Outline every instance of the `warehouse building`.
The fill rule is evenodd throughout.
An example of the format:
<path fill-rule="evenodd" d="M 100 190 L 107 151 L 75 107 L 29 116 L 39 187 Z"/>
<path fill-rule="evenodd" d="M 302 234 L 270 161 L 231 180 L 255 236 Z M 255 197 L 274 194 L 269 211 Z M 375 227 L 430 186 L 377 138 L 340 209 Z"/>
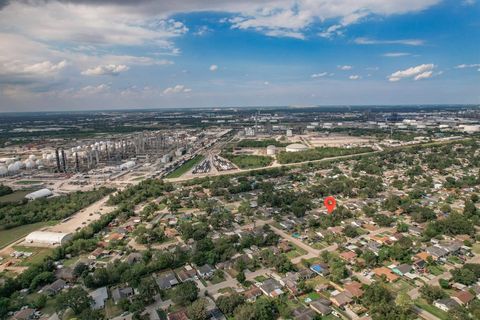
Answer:
<path fill-rule="evenodd" d="M 68 233 L 53 232 L 45 231 L 35 231 L 31 233 L 26 237 L 26 242 L 31 244 L 54 245 L 62 245 L 67 242 L 72 238 L 72 234 Z"/>
<path fill-rule="evenodd" d="M 46 188 L 44 188 L 28 194 L 24 197 L 29 200 L 34 200 L 36 199 L 49 197 L 53 195 L 53 192 L 50 190 Z"/>

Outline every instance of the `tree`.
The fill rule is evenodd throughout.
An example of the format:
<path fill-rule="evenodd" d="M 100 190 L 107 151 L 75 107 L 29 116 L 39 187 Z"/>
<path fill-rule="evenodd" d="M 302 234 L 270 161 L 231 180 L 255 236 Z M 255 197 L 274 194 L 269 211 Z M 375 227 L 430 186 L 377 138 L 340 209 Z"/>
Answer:
<path fill-rule="evenodd" d="M 62 310 L 67 308 L 71 308 L 75 314 L 79 314 L 83 311 L 90 308 L 92 302 L 91 298 L 85 290 L 80 287 L 75 287 L 65 292 L 61 293 L 57 296 L 56 301 L 57 310 Z"/>
<path fill-rule="evenodd" d="M 235 320 L 256 320 L 256 310 L 254 305 L 252 304 L 243 304 L 241 305 L 235 309 L 234 316 L 235 316 Z"/>
<path fill-rule="evenodd" d="M 439 279 L 439 284 L 442 289 L 447 289 L 451 288 L 451 286 L 448 280 L 444 279 Z"/>
<path fill-rule="evenodd" d="M 246 280 L 246 279 L 245 275 L 243 271 L 242 271 L 238 273 L 236 277 L 237 281 L 241 283 L 242 285 Z"/>
<path fill-rule="evenodd" d="M 439 287 L 435 286 L 425 285 L 419 289 L 422 296 L 427 302 L 432 303 L 433 301 L 447 297 L 447 295 L 444 290 L 443 290 Z"/>
<path fill-rule="evenodd" d="M 230 295 L 223 295 L 218 298 L 216 302 L 216 304 L 221 311 L 226 315 L 228 316 L 232 316 L 236 308 L 240 305 L 244 303 L 245 303 L 245 298 L 241 295 L 237 293 L 234 293 Z"/>
<path fill-rule="evenodd" d="M 192 302 L 196 300 L 198 295 L 199 290 L 193 281 L 187 281 L 175 287 L 173 290 L 172 298 L 173 302 L 182 306 L 185 306 Z"/>
<path fill-rule="evenodd" d="M 207 303 L 206 299 L 199 299 L 195 301 L 187 308 L 187 313 L 189 317 L 189 319 L 194 320 L 206 320 L 208 317 L 207 311 L 207 307 L 208 303 Z"/>
<path fill-rule="evenodd" d="M 402 309 L 402 310 L 407 311 L 411 310 L 411 308 L 413 304 L 412 300 L 408 294 L 407 292 L 400 292 L 395 299 L 395 301 L 396 305 Z"/>

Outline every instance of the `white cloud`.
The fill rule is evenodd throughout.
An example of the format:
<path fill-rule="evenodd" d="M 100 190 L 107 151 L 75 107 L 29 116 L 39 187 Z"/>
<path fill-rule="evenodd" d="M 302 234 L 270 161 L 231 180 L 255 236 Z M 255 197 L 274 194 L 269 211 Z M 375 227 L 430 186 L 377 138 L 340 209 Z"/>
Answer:
<path fill-rule="evenodd" d="M 213 31 L 209 28 L 210 27 L 203 25 L 205 26 L 200 26 L 193 34 L 197 36 L 202 36 L 207 34 Z"/>
<path fill-rule="evenodd" d="M 92 68 L 90 68 L 82 72 L 83 75 L 92 76 L 98 76 L 103 75 L 116 76 L 121 73 L 126 71 L 129 70 L 129 67 L 125 65 L 119 64 L 121 65 L 110 64 L 108 65 L 103 65 Z"/>
<path fill-rule="evenodd" d="M 411 53 L 401 52 L 391 52 L 383 54 L 383 56 L 388 57 L 394 58 L 396 57 L 400 57 L 409 56 L 410 54 Z"/>
<path fill-rule="evenodd" d="M 209 69 L 210 71 L 214 72 L 218 70 L 218 66 L 214 64 L 210 66 Z"/>
<path fill-rule="evenodd" d="M 461 64 L 454 67 L 457 69 L 474 68 L 480 67 L 480 64 Z"/>
<path fill-rule="evenodd" d="M 269 81 L 265 81 L 264 84 L 265 85 L 269 85 L 270 84 Z"/>
<path fill-rule="evenodd" d="M 177 85 L 173 87 L 169 87 L 164 90 L 163 93 L 164 94 L 166 95 L 171 94 L 186 93 L 191 92 L 191 89 L 189 88 L 187 88 L 183 85 Z"/>
<path fill-rule="evenodd" d="M 331 38 L 335 36 L 338 36 L 343 34 L 343 29 L 342 31 L 343 26 L 339 24 L 336 24 L 329 27 L 325 30 L 317 34 L 321 37 L 326 38 Z"/>
<path fill-rule="evenodd" d="M 324 77 L 330 74 L 327 73 L 329 72 L 322 72 L 320 73 L 316 73 L 311 75 L 311 78 L 319 78 Z"/>
<path fill-rule="evenodd" d="M 415 76 L 414 79 L 415 81 L 423 79 L 426 79 L 432 77 L 433 73 L 432 71 L 428 71 L 421 73 Z"/>
<path fill-rule="evenodd" d="M 31 64 L 26 64 L 21 62 L 17 60 L 7 62 L 3 62 L 0 66 L 0 75 L 15 75 L 44 76 L 48 76 L 56 73 L 61 70 L 67 66 L 67 61 L 63 60 L 57 63 L 54 63 L 50 61 L 44 61 Z"/>
<path fill-rule="evenodd" d="M 362 37 L 358 38 L 357 38 L 353 41 L 357 44 L 364 45 L 373 45 L 394 44 L 403 45 L 414 46 L 419 46 L 424 45 L 425 41 L 420 39 L 407 39 L 385 40 L 381 40 L 373 39 Z"/>
<path fill-rule="evenodd" d="M 78 94 L 80 95 L 85 94 L 90 95 L 94 95 L 107 92 L 110 88 L 110 86 L 106 84 L 99 84 L 101 85 L 93 86 L 91 85 L 83 87 Z"/>
<path fill-rule="evenodd" d="M 357 80 L 361 79 L 361 76 L 357 75 L 350 75 L 349 78 L 351 80 Z"/>
<path fill-rule="evenodd" d="M 344 71 L 351 70 L 353 67 L 349 65 L 340 65 L 338 66 L 337 67 L 337 68 Z"/>
<path fill-rule="evenodd" d="M 424 64 L 420 65 L 403 70 L 400 70 L 393 73 L 388 77 L 389 82 L 394 82 L 407 78 L 414 78 L 412 79 L 417 80 L 426 79 L 432 77 L 433 73 L 432 69 L 436 68 L 434 64 Z"/>

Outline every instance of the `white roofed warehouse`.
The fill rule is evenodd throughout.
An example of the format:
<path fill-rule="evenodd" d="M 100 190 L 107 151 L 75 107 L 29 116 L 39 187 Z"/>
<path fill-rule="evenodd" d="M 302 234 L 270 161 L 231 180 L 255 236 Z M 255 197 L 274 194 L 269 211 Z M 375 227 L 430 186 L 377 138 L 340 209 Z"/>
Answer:
<path fill-rule="evenodd" d="M 55 232 L 43 231 L 34 231 L 27 236 L 25 240 L 26 242 L 31 244 L 50 245 L 62 245 L 69 241 L 72 237 L 72 234 L 68 233 Z"/>
<path fill-rule="evenodd" d="M 40 198 L 44 198 L 49 197 L 53 195 L 53 192 L 50 190 L 46 188 L 45 188 L 33 192 L 26 195 L 25 198 L 29 200 L 34 200 Z"/>

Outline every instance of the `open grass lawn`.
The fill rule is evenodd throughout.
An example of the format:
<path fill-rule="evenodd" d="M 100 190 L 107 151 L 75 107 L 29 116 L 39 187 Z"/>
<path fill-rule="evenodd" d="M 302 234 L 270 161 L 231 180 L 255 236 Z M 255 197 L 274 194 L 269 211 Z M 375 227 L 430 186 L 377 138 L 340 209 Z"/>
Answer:
<path fill-rule="evenodd" d="M 18 251 L 28 252 L 32 252 L 33 254 L 29 257 L 22 260 L 19 264 L 21 266 L 29 266 L 33 264 L 39 263 L 43 261 L 43 259 L 52 253 L 53 249 L 49 248 L 39 248 L 20 246 L 15 246 L 14 249 Z"/>
<path fill-rule="evenodd" d="M 119 306 L 115 305 L 114 301 L 111 299 L 110 299 L 106 301 L 105 308 L 105 314 L 107 319 L 111 319 L 121 314 L 123 311 Z"/>
<path fill-rule="evenodd" d="M 427 267 L 428 272 L 435 276 L 437 276 L 443 273 L 444 271 L 444 269 L 442 267 L 438 266 L 431 266 Z"/>
<path fill-rule="evenodd" d="M 419 299 L 415 300 L 415 305 L 420 308 L 432 314 L 442 320 L 448 320 L 449 318 L 448 314 L 432 305 L 428 304 L 424 299 Z"/>
<path fill-rule="evenodd" d="M 21 201 L 26 197 L 24 196 L 32 192 L 32 190 L 17 190 L 12 193 L 2 196 L 0 196 L 0 203 L 19 202 Z"/>
<path fill-rule="evenodd" d="M 316 249 L 320 250 L 325 248 L 328 247 L 328 244 L 324 242 L 316 242 L 311 246 L 315 249 Z"/>
<path fill-rule="evenodd" d="M 405 280 L 401 279 L 399 279 L 399 280 L 395 282 L 390 284 L 390 286 L 393 292 L 398 293 L 403 292 L 407 292 L 415 288 L 414 287 L 414 286 L 410 284 Z"/>
<path fill-rule="evenodd" d="M 16 182 L 16 184 L 25 185 L 31 185 L 43 183 L 43 181 L 33 180 L 23 180 Z"/>
<path fill-rule="evenodd" d="M 166 178 L 177 178 L 181 176 L 190 170 L 195 166 L 201 162 L 204 158 L 203 156 L 198 155 L 193 158 L 189 160 L 179 167 L 167 175 Z"/>
<path fill-rule="evenodd" d="M 261 275 L 259 276 L 258 276 L 254 278 L 256 280 L 254 281 L 261 282 L 262 282 L 266 280 L 268 278 L 262 275 Z"/>
<path fill-rule="evenodd" d="M 226 158 L 242 169 L 251 169 L 265 167 L 269 166 L 273 161 L 273 158 L 269 157 L 270 156 L 250 155 L 239 155 L 227 154 Z"/>
<path fill-rule="evenodd" d="M 57 221 L 52 221 L 50 222 L 42 222 L 31 224 L 21 226 L 10 229 L 0 231 L 0 249 L 26 236 L 30 233 L 34 231 L 42 228 L 49 225 L 54 225 Z"/>
<path fill-rule="evenodd" d="M 480 243 L 476 242 L 478 243 L 475 243 L 472 247 L 472 251 L 476 254 L 480 254 Z"/>
<path fill-rule="evenodd" d="M 217 284 L 222 282 L 225 281 L 225 276 L 222 270 L 216 270 L 214 273 L 214 274 L 210 280 L 208 281 L 212 284 Z"/>

